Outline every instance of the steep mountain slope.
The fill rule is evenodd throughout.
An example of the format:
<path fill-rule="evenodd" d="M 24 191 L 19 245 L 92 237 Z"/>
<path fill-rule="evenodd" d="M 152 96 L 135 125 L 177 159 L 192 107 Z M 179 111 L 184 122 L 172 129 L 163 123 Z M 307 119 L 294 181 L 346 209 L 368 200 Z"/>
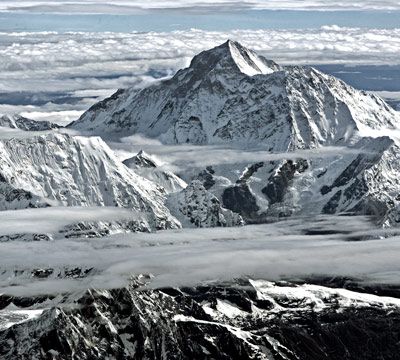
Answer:
<path fill-rule="evenodd" d="M 400 149 L 397 142 L 388 137 L 370 138 L 366 137 L 344 150 L 338 147 L 337 152 L 324 155 L 324 149 L 319 150 L 322 155 L 315 155 L 309 158 L 300 154 L 294 157 L 288 154 L 288 160 L 269 161 L 252 164 L 236 164 L 234 168 L 242 170 L 240 176 L 227 172 L 225 166 L 215 166 L 208 181 L 225 176 L 226 180 L 221 187 L 217 181 L 209 190 L 220 194 L 224 206 L 240 213 L 249 221 L 258 222 L 291 215 L 306 215 L 322 213 L 330 214 L 346 212 L 346 213 L 372 215 L 380 224 L 394 225 L 399 222 L 398 212 L 400 187 L 396 175 L 400 170 Z M 227 182 L 231 182 L 230 186 L 223 185 Z"/>
<path fill-rule="evenodd" d="M 180 227 L 180 223 L 170 212 L 166 204 L 168 194 L 177 192 L 180 199 L 179 209 L 196 207 L 196 214 L 201 214 L 201 221 L 195 221 L 185 211 L 185 216 L 173 206 L 173 210 L 190 226 L 231 226 L 241 224 L 240 217 L 223 208 L 213 194 L 207 192 L 199 182 L 198 188 L 192 188 L 197 196 L 187 197 L 180 194 L 186 186 L 185 182 L 172 173 L 159 169 L 156 161 L 143 152 L 125 161 L 126 166 L 118 160 L 111 149 L 99 138 L 89 138 L 57 133 L 50 133 L 45 135 L 24 137 L 0 141 L 0 210 L 8 210 L 52 206 L 56 205 L 67 206 L 113 206 L 129 208 L 137 212 L 129 222 L 80 222 L 72 225 L 65 232 L 70 236 L 88 236 L 105 235 L 118 228 L 124 231 L 144 231 Z M 10 234 L 6 239 L 14 237 L 19 234 Z M 169 206 L 173 203 L 169 198 Z"/>
<path fill-rule="evenodd" d="M 148 154 L 141 150 L 138 154 L 131 158 L 124 160 L 123 163 L 129 168 L 133 170 L 138 174 L 151 181 L 152 181 L 161 186 L 169 193 L 177 192 L 185 188 L 187 185 L 184 181 L 174 174 L 172 172 L 160 169 L 160 165 L 157 160 L 152 157 Z"/>
<path fill-rule="evenodd" d="M 350 212 L 374 215 L 379 222 L 392 226 L 399 221 L 400 186 L 395 178 L 400 170 L 399 141 L 394 137 L 400 122 L 400 115 L 378 97 L 352 88 L 336 78 L 324 74 L 312 68 L 292 66 L 278 66 L 231 40 L 215 48 L 201 53 L 194 58 L 189 67 L 180 71 L 171 79 L 138 91 L 130 89 L 122 90 L 88 110 L 70 127 L 90 132 L 122 136 L 138 133 L 157 138 L 166 143 L 217 144 L 249 150 L 249 161 L 236 162 L 233 158 L 230 164 L 213 164 L 205 169 L 195 169 L 185 174 L 185 181 L 200 180 L 206 188 L 219 198 L 224 207 L 241 214 L 247 222 L 258 222 L 295 214 Z M 253 149 L 265 151 L 266 155 L 284 153 L 279 160 L 251 162 Z M 312 155 L 297 151 L 317 148 Z"/>
<path fill-rule="evenodd" d="M 170 228 L 178 227 L 179 223 L 170 214 L 168 210 L 164 205 L 165 197 L 164 189 L 136 174 L 123 165 L 105 143 L 99 138 L 85 138 L 53 133 L 46 135 L 36 136 L 20 139 L 16 138 L 0 142 L 0 210 L 54 205 L 75 206 L 112 206 L 125 207 L 141 212 L 148 228 Z"/>

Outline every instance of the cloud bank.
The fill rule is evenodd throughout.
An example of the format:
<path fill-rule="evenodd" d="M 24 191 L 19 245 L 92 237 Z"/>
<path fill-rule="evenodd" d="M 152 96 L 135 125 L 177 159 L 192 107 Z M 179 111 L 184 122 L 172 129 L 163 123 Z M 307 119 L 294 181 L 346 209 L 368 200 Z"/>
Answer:
<path fill-rule="evenodd" d="M 366 0 L 341 1 L 333 0 L 299 0 L 295 1 L 281 0 L 200 0 L 189 1 L 187 0 L 157 0 L 153 1 L 133 0 L 116 0 L 118 1 L 100 0 L 61 1 L 55 0 L 34 0 L 24 1 L 2 1 L 0 5 L 0 11 L 54 12 L 61 13 L 80 13 L 115 14 L 139 13 L 151 10 L 177 10 L 175 9 L 190 11 L 214 11 L 217 9 L 224 10 L 237 11 L 247 9 L 280 10 L 312 10 L 323 11 L 346 10 L 381 10 L 388 11 L 400 9 L 400 2 L 396 0 L 382 0 L 378 1 Z"/>
<path fill-rule="evenodd" d="M 164 231 L 152 234 L 122 234 L 100 239 L 65 239 L 27 243 L 19 241 L 0 243 L 0 292 L 27 295 L 34 293 L 51 293 L 55 291 L 73 291 L 90 287 L 102 288 L 123 286 L 132 274 L 151 273 L 156 275 L 150 286 L 194 285 L 205 281 L 226 280 L 241 277 L 261 278 L 270 280 L 307 278 L 313 276 L 348 276 L 370 283 L 388 283 L 399 284 L 400 268 L 398 257 L 400 243 L 398 233 L 388 234 L 389 230 L 377 229 L 364 217 L 352 217 L 320 216 L 316 218 L 291 219 L 280 223 L 230 228 Z M 33 269 L 73 267 L 96 268 L 90 277 L 75 280 L 49 279 L 33 280 L 31 276 L 9 277 L 8 273 L 23 269 L 29 273 Z M 372 240 L 353 241 L 365 237 Z M 384 239 L 381 235 L 390 235 Z"/>
<path fill-rule="evenodd" d="M 365 64 L 400 64 L 400 29 L 372 29 L 346 28 L 335 26 L 325 26 L 320 28 L 296 30 L 240 30 L 220 32 L 197 30 L 164 32 L 130 33 L 79 33 L 75 32 L 63 33 L 51 32 L 29 33 L 24 32 L 8 33 L 0 33 L 0 105 L 0 113 L 24 112 L 27 117 L 32 112 L 37 119 L 45 118 L 65 123 L 73 118 L 99 100 L 109 95 L 118 88 L 135 87 L 142 87 L 157 80 L 171 76 L 180 68 L 187 66 L 191 58 L 199 52 L 225 42 L 228 38 L 236 40 L 281 64 L 315 64 L 334 63 L 354 65 Z"/>
<path fill-rule="evenodd" d="M 244 168 L 247 164 L 252 163 L 283 160 L 335 158 L 353 154 L 366 153 L 366 149 L 362 149 L 334 146 L 315 149 L 278 153 L 272 153 L 262 148 L 251 148 L 247 151 L 240 147 L 237 148 L 217 145 L 192 145 L 188 144 L 170 145 L 165 145 L 158 140 L 145 137 L 139 134 L 121 139 L 121 142 L 113 142 L 109 141 L 109 144 L 122 161 L 133 156 L 142 150 L 156 157 L 163 169 L 177 173 L 183 174 L 190 170 L 197 172 L 207 166 L 219 166 L 229 164 L 242 164 Z M 386 136 L 386 132 L 376 133 L 376 136 Z M 390 134 L 393 135 L 393 130 L 390 130 Z"/>
<path fill-rule="evenodd" d="M 54 233 L 62 229 L 66 226 L 83 221 L 91 222 L 100 221 L 108 221 L 129 220 L 138 215 L 132 211 L 127 209 L 111 207 L 53 207 L 49 208 L 29 209 L 14 211 L 2 211 L 1 215 L 0 236 L 5 235 L 9 235 L 27 232 L 30 233 Z"/>
<path fill-rule="evenodd" d="M 61 34 L 52 32 L 32 33 L 0 33 L 0 92 L 23 91 L 55 91 L 116 88 L 136 85 L 162 77 L 172 75 L 174 71 L 188 64 L 189 60 L 200 51 L 219 45 L 230 38 L 238 41 L 271 59 L 284 64 L 348 63 L 359 64 L 399 64 L 400 40 L 400 29 L 374 29 L 344 28 L 336 26 L 326 26 L 316 29 L 294 30 L 240 30 L 224 32 L 218 32 L 198 30 L 165 32 L 131 33 L 67 33 Z"/>

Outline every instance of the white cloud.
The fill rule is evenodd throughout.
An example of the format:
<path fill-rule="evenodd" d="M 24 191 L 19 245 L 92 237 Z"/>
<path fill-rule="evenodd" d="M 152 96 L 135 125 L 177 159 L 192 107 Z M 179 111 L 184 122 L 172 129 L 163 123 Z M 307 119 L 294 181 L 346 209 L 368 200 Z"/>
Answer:
<path fill-rule="evenodd" d="M 54 111 L 50 112 L 40 111 L 33 111 L 21 112 L 20 115 L 36 121 L 47 121 L 58 124 L 58 125 L 65 126 L 80 117 L 84 111 L 74 110 L 68 111 Z"/>
<path fill-rule="evenodd" d="M 177 173 L 188 171 L 190 169 L 202 169 L 208 166 L 217 166 L 229 164 L 243 164 L 243 167 L 248 164 L 252 163 L 293 159 L 311 159 L 332 158 L 344 156 L 350 154 L 366 153 L 366 149 L 349 148 L 337 146 L 306 150 L 300 150 L 293 152 L 271 153 L 262 149 L 253 149 L 245 151 L 241 148 L 229 148 L 225 146 L 213 145 L 200 145 L 202 146 L 184 144 L 176 145 L 167 145 L 163 144 L 158 140 L 144 137 L 141 135 L 137 134 L 126 138 L 122 138 L 121 142 L 109 143 L 120 159 L 124 160 L 134 155 L 141 150 L 142 150 L 156 157 L 165 169 Z M 380 137 L 387 133 L 379 133 Z"/>
<path fill-rule="evenodd" d="M 374 29 L 342 28 L 333 26 L 316 29 L 296 30 L 240 30 L 225 32 L 218 32 L 197 30 L 154 33 L 68 33 L 64 34 L 52 33 L 0 33 L 0 92 L 21 91 L 69 91 L 91 89 L 111 89 L 142 84 L 154 80 L 154 76 L 172 75 L 174 71 L 188 64 L 189 60 L 198 52 L 220 44 L 230 38 L 238 41 L 267 57 L 284 64 L 341 63 L 370 64 L 399 64 L 400 40 L 400 29 Z"/>
<path fill-rule="evenodd" d="M 52 112 L 49 118 L 56 112 L 85 110 L 95 102 L 119 88 L 134 86 L 141 87 L 161 77 L 170 76 L 177 70 L 187 65 L 192 57 L 201 51 L 218 45 L 230 38 L 239 41 L 263 55 L 282 64 L 308 64 L 335 63 L 358 64 L 399 64 L 400 42 L 400 29 L 373 29 L 343 28 L 336 26 L 326 26 L 316 29 L 290 30 L 239 30 L 220 32 L 197 30 L 164 32 L 134 33 L 60 33 L 51 32 L 29 33 L 0 33 L 0 98 L 6 92 L 13 101 L 18 91 L 31 94 L 32 101 L 39 97 L 39 92 L 59 93 L 71 98 L 66 100 L 40 105 L 44 112 Z M 34 104 L 8 104 L 4 100 L 1 113 L 15 111 L 34 112 L 43 111 Z M 66 121 L 66 112 L 51 118 L 61 121 Z M 33 105 L 32 109 L 17 107 L 11 105 Z"/>
<path fill-rule="evenodd" d="M 26 295 L 35 292 L 67 291 L 92 287 L 115 287 L 124 284 L 131 274 L 150 273 L 155 275 L 153 286 L 189 285 L 211 280 L 225 280 L 245 276 L 272 280 L 305 278 L 316 275 L 358 277 L 369 283 L 399 283 L 400 265 L 398 258 L 400 243 L 398 233 L 387 234 L 385 230 L 378 230 L 365 217 L 328 217 L 322 216 L 317 218 L 293 219 L 284 222 L 246 227 L 164 231 L 152 234 L 122 234 L 100 239 L 68 239 L 27 243 L 16 241 L 0 244 L 0 270 L 5 270 L 0 277 L 0 292 Z M 54 267 L 59 268 L 77 266 L 86 268 L 94 267 L 97 271 L 86 279 L 64 282 L 60 279 L 33 281 L 30 276 L 8 278 L 9 271 Z M 313 230 L 329 230 L 329 235 L 307 235 L 306 231 Z M 373 236 L 374 240 L 350 241 L 353 237 Z M 52 215 L 49 211 L 49 220 L 52 221 Z M 380 238 L 384 234 L 392 236 Z"/>
<path fill-rule="evenodd" d="M 206 10 L 215 11 L 215 9 L 227 9 L 231 10 L 252 9 L 283 10 L 317 10 L 321 11 L 344 10 L 400 10 L 400 2 L 396 0 L 382 0 L 378 1 L 366 0 L 341 1 L 335 0 L 267 0 L 200 0 L 202 1 L 195 0 L 191 1 L 185 0 L 154 0 L 150 1 L 136 0 L 118 0 L 114 1 L 104 0 L 92 0 L 68 1 L 49 0 L 45 1 L 41 0 L 34 0 L 24 1 L 2 1 L 0 4 L 0 10 L 7 11 L 23 11 L 46 12 L 73 13 L 109 13 L 116 14 L 139 13 L 150 10 L 172 10 L 177 9 L 194 11 L 195 10 Z"/>
<path fill-rule="evenodd" d="M 93 222 L 94 221 L 107 221 L 128 220 L 138 216 L 132 211 L 127 209 L 111 207 L 52 207 L 46 208 L 19 210 L 3 211 L 1 213 L 0 235 L 17 234 L 22 232 L 35 233 L 54 233 L 62 229 L 68 225 L 83 221 Z"/>

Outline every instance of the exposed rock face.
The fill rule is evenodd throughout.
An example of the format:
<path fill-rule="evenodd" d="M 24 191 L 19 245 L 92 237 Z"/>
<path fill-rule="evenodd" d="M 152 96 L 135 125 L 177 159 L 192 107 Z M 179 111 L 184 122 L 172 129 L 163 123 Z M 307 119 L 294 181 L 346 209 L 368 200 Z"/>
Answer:
<path fill-rule="evenodd" d="M 0 127 L 8 127 L 14 129 L 19 129 L 25 131 L 43 131 L 55 129 L 60 128 L 60 126 L 56 124 L 46 121 L 36 121 L 23 117 L 19 115 L 4 115 L 0 117 Z"/>
<path fill-rule="evenodd" d="M 45 207 L 50 206 L 48 202 L 40 197 L 35 195 L 30 192 L 23 189 L 17 188 L 11 185 L 5 180 L 0 182 L 0 206 L 1 210 L 10 210 L 30 208 L 34 208 Z"/>
<path fill-rule="evenodd" d="M 276 175 L 270 177 L 269 181 L 266 187 L 261 190 L 267 197 L 271 205 L 282 202 L 284 199 L 284 195 L 288 187 L 293 180 L 297 170 L 300 173 L 305 171 L 308 168 L 307 161 L 301 161 L 297 163 L 292 163 L 294 162 L 288 159 L 279 169 Z"/>
<path fill-rule="evenodd" d="M 167 205 L 170 209 L 173 215 L 179 219 L 184 226 L 206 227 L 229 226 L 239 226 L 244 224 L 243 220 L 241 216 L 229 210 L 222 207 L 217 197 L 208 191 L 198 179 L 190 183 L 183 191 L 170 195 Z"/>
<path fill-rule="evenodd" d="M 260 209 L 253 194 L 250 192 L 249 187 L 245 184 L 240 184 L 240 185 L 229 187 L 225 190 L 222 196 L 222 199 L 224 206 L 233 211 L 242 214 L 246 219 L 251 221 L 257 218 L 257 214 Z"/>
<path fill-rule="evenodd" d="M 2 242 L 17 241 L 15 240 L 22 241 L 30 242 L 33 241 L 48 241 L 52 240 L 50 236 L 46 234 L 28 233 L 17 233 L 19 234 L 4 235 L 0 235 L 0 243 Z"/>
<path fill-rule="evenodd" d="M 213 176 L 215 173 L 211 166 L 209 166 L 198 174 L 196 179 L 202 182 L 203 185 L 207 190 L 214 186 L 216 182 L 215 181 L 213 177 Z"/>
<path fill-rule="evenodd" d="M 141 283 L 136 281 L 127 287 L 108 291 L 91 290 L 74 298 L 74 306 L 46 307 L 52 301 L 45 297 L 22 301 L 24 299 L 0 297 L 2 305 L 0 331 L 0 357 L 5 360 L 24 359 L 105 359 L 264 359 L 289 360 L 396 359 L 399 351 L 400 321 L 399 300 L 320 286 L 307 285 L 275 284 L 259 280 L 255 281 L 188 288 L 149 290 L 137 290 Z M 9 303 L 19 304 L 19 311 Z"/>
<path fill-rule="evenodd" d="M 155 184 L 131 171 L 122 164 L 104 142 L 98 138 L 92 138 L 74 137 L 62 134 L 49 134 L 41 136 L 7 140 L 0 142 L 0 210 L 54 205 L 77 206 L 111 206 L 126 207 L 141 213 L 140 220 L 146 223 L 148 229 L 162 229 L 180 227 L 179 222 L 171 216 L 164 204 L 165 200 L 165 191 Z"/>
<path fill-rule="evenodd" d="M 185 188 L 187 185 L 184 181 L 173 173 L 169 171 L 162 169 L 158 161 L 148 154 L 141 150 L 138 154 L 131 158 L 124 160 L 123 162 L 126 166 L 134 171 L 134 172 L 164 188 L 167 193 L 171 193 L 179 191 Z"/>

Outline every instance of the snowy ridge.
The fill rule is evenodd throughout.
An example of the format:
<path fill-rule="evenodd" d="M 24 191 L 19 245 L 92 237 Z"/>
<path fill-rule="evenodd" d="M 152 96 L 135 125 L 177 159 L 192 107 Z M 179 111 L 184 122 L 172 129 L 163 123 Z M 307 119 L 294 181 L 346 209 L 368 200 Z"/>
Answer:
<path fill-rule="evenodd" d="M 160 169 L 160 165 L 157 160 L 152 157 L 148 154 L 141 150 L 138 154 L 131 158 L 124 160 L 123 162 L 126 166 L 134 171 L 134 172 L 164 188 L 167 193 L 171 193 L 179 191 L 183 189 L 187 186 L 186 182 L 174 174 L 172 172 Z"/>
<path fill-rule="evenodd" d="M 237 42 L 232 41 L 228 40 L 226 44 L 228 46 L 232 56 L 232 58 L 238 67 L 241 72 L 249 76 L 253 76 L 259 74 L 268 74 L 273 73 L 276 67 L 271 65 L 263 58 L 259 56 L 254 52 L 244 47 Z"/>
<path fill-rule="evenodd" d="M 13 139 L 0 142 L 0 175 L 2 191 L 2 200 L 0 204 L 0 209 L 7 209 L 54 205 L 75 206 L 115 206 L 129 208 L 146 214 L 149 228 L 169 228 L 178 227 L 179 223 L 171 216 L 168 210 L 164 205 L 164 192 L 162 188 L 126 168 L 100 138 L 73 137 L 65 134 L 49 134 L 25 139 Z M 4 193 L 4 188 L 9 190 Z"/>
<path fill-rule="evenodd" d="M 4 115 L 0 117 L 0 127 L 8 127 L 14 129 L 19 129 L 25 131 L 43 131 L 55 129 L 60 128 L 60 126 L 52 123 L 48 121 L 36 121 L 23 117 L 19 115 Z"/>

